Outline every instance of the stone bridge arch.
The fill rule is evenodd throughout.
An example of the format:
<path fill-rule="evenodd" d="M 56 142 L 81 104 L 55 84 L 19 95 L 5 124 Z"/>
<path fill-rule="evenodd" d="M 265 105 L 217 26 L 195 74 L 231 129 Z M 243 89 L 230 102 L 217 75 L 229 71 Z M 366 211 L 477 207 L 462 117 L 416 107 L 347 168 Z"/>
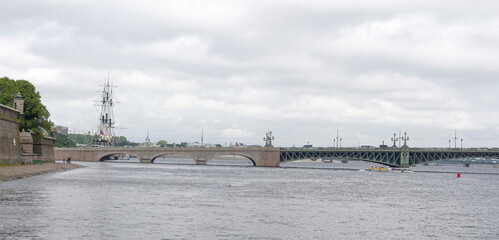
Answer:
<path fill-rule="evenodd" d="M 154 163 L 154 162 L 157 158 L 164 157 L 182 157 L 192 159 L 195 163 L 196 159 L 187 152 L 161 152 L 159 153 L 155 153 L 148 158 L 150 159 L 144 159 L 144 161 L 141 160 L 141 162 L 147 162 Z"/>
<path fill-rule="evenodd" d="M 100 161 L 105 161 L 105 158 L 114 155 L 127 154 L 131 156 L 134 156 L 140 159 L 141 159 L 141 157 L 138 153 L 130 151 L 112 151 L 110 152 L 99 152 L 96 157 L 97 161 L 102 162 Z"/>
<path fill-rule="evenodd" d="M 205 160 L 206 160 L 207 163 L 208 161 L 219 157 L 228 156 L 236 156 L 243 157 L 251 161 L 252 166 L 257 166 L 256 160 L 254 160 L 259 158 L 259 153 L 258 156 L 255 156 L 255 154 L 250 154 L 242 152 L 240 153 L 226 153 L 218 152 L 207 156 Z"/>

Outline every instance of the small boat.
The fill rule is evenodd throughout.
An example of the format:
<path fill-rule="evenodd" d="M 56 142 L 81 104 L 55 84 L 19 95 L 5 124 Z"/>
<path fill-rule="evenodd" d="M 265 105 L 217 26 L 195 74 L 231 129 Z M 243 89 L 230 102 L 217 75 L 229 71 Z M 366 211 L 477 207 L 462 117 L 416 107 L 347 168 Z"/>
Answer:
<path fill-rule="evenodd" d="M 367 169 L 367 171 L 371 171 L 386 172 L 391 170 L 391 169 L 387 167 L 381 167 L 377 166 L 375 167 L 371 166 L 371 167 Z"/>

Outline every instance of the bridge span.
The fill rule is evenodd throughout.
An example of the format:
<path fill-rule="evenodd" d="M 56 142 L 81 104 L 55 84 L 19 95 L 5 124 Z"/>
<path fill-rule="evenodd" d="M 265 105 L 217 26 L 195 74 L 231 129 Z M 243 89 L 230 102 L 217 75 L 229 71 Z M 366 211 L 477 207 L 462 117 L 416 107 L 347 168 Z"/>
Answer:
<path fill-rule="evenodd" d="M 137 157 L 143 163 L 152 163 L 156 158 L 172 156 L 181 157 L 186 157 L 195 160 L 197 165 L 205 165 L 209 160 L 217 157 L 231 155 L 245 157 L 251 160 L 254 166 L 263 167 L 280 167 L 279 149 L 271 147 L 246 148 L 240 147 L 219 148 L 199 147 L 184 147 L 162 148 L 155 147 L 148 148 L 130 147 L 132 148 L 112 147 L 106 147 L 104 148 L 55 148 L 54 153 L 55 159 L 63 159 L 70 156 L 72 160 L 79 161 L 102 161 L 113 155 L 126 154 Z"/>
<path fill-rule="evenodd" d="M 204 165 L 211 159 L 229 155 L 246 157 L 252 162 L 254 166 L 263 167 L 280 167 L 280 162 L 304 159 L 335 159 L 358 160 L 387 165 L 393 167 L 397 167 L 406 168 L 414 165 L 427 163 L 442 160 L 454 160 L 466 158 L 484 158 L 499 159 L 499 149 L 490 150 L 428 149 L 411 149 L 405 145 L 400 148 L 386 149 L 362 149 L 344 148 L 316 149 L 294 148 L 254 147 L 233 147 L 225 148 L 221 147 L 211 148 L 206 147 L 162 148 L 121 148 L 117 147 L 101 148 L 58 148 L 54 149 L 55 159 L 61 159 L 69 157 L 77 161 L 102 161 L 112 155 L 127 154 L 139 158 L 141 163 L 152 163 L 156 158 L 174 156 L 191 158 L 199 165 Z"/>
<path fill-rule="evenodd" d="M 408 168 L 406 167 L 442 160 L 454 160 L 468 158 L 482 158 L 499 159 L 499 149 L 491 150 L 449 149 L 410 149 L 406 145 L 401 148 L 385 149 L 356 149 L 342 148 L 320 149 L 281 149 L 280 154 L 281 161 L 289 161 L 301 159 L 335 159 L 358 160 L 387 165 L 393 167 L 397 167 Z"/>

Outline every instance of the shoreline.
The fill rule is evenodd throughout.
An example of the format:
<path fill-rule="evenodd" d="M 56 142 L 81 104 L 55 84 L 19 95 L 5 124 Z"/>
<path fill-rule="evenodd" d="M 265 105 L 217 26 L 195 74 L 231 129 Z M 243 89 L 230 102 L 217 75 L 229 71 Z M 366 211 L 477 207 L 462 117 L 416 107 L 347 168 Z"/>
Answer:
<path fill-rule="evenodd" d="M 83 167 L 83 166 L 77 164 L 57 163 L 44 163 L 41 165 L 26 165 L 6 166 L 0 167 L 0 183 L 37 175 L 54 172 L 61 171 L 66 171 Z"/>

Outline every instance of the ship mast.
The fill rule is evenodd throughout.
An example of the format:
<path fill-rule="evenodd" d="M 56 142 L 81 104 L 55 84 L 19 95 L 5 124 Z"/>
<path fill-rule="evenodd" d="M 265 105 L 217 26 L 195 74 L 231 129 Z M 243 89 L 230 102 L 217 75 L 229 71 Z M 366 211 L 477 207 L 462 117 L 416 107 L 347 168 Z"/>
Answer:
<path fill-rule="evenodd" d="M 94 142 L 95 145 L 107 147 L 110 146 L 114 146 L 114 125 L 113 102 L 113 92 L 112 87 L 110 83 L 109 76 L 108 76 L 105 83 L 103 87 L 103 91 L 101 93 L 100 99 L 97 103 L 98 106 L 101 106 L 101 110 L 99 118 L 100 123 L 98 128 L 97 135 L 99 136 L 98 141 Z"/>

